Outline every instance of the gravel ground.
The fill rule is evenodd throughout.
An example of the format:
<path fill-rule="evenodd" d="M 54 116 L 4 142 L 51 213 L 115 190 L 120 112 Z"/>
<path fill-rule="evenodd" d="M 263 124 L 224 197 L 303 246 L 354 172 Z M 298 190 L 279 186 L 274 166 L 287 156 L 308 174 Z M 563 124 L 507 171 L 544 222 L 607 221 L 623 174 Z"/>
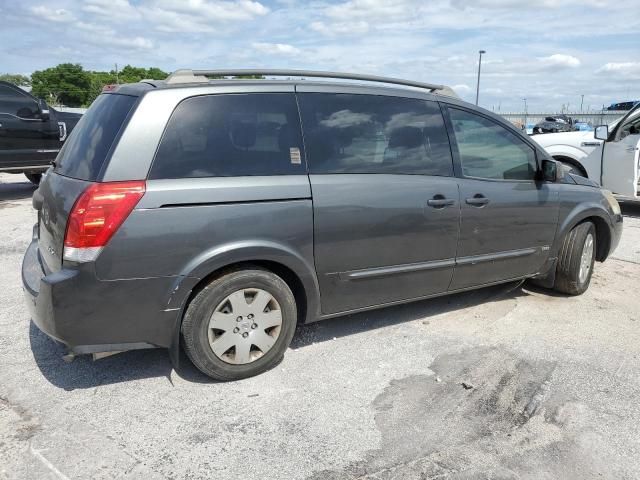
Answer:
<path fill-rule="evenodd" d="M 213 383 L 183 359 L 179 372 L 173 370 L 165 350 L 132 351 L 97 361 L 82 357 L 67 365 L 62 359 L 63 349 L 32 326 L 21 293 L 20 264 L 35 218 L 29 202 L 33 189 L 21 176 L 0 175 L 0 464 L 0 478 L 21 479 L 129 478 L 302 479 L 544 479 L 640 479 L 640 403 L 640 298 L 636 281 L 640 274 L 640 208 L 627 207 L 623 240 L 613 258 L 597 266 L 590 290 L 581 297 L 568 298 L 525 286 L 508 285 L 331 320 L 300 328 L 282 364 L 266 374 L 236 383 Z"/>

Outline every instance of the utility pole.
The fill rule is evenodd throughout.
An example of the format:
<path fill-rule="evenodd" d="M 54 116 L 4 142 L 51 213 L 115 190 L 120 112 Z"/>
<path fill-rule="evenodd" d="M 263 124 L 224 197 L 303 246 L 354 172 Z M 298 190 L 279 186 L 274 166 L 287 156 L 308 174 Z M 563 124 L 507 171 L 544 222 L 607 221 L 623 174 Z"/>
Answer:
<path fill-rule="evenodd" d="M 583 109 L 583 105 L 584 97 L 584 93 L 583 95 L 582 93 L 581 98 L 580 112 L 582 115 Z"/>
<path fill-rule="evenodd" d="M 116 62 L 115 64 L 115 72 L 116 80 L 116 84 L 119 84 L 118 71 L 118 66 Z"/>
<path fill-rule="evenodd" d="M 478 105 L 479 95 L 479 89 L 481 70 L 481 65 L 482 55 L 486 53 L 486 51 L 484 50 L 479 50 L 479 54 L 478 71 L 477 80 L 476 99 L 475 104 Z"/>
<path fill-rule="evenodd" d="M 527 105 L 527 98 L 523 98 L 524 104 L 524 123 L 523 128 L 525 131 L 526 132 L 528 108 Z"/>

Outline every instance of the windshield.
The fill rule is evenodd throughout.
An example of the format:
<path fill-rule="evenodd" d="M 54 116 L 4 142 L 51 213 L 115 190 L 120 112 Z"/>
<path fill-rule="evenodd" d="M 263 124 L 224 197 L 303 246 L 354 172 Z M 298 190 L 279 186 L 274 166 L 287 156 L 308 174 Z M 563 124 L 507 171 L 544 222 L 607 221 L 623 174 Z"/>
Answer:
<path fill-rule="evenodd" d="M 58 155 L 56 162 L 55 172 L 65 176 L 92 181 L 96 180 L 108 155 L 113 143 L 137 97 L 115 94 L 102 94 L 94 102 L 75 127 Z"/>

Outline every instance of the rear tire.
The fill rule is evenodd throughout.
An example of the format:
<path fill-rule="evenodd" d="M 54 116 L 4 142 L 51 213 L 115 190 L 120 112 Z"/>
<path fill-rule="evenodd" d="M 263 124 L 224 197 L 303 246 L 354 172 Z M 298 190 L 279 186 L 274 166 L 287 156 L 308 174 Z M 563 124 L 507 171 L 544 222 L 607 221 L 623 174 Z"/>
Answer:
<path fill-rule="evenodd" d="M 25 173 L 26 178 L 32 183 L 35 185 L 39 185 L 40 182 L 42 178 L 42 173 Z"/>
<path fill-rule="evenodd" d="M 196 295 L 187 308 L 181 328 L 186 353 L 196 367 L 206 375 L 216 380 L 227 381 L 237 380 L 257 375 L 271 369 L 280 362 L 293 337 L 297 321 L 297 310 L 294 296 L 289 287 L 281 278 L 269 271 L 255 267 L 232 271 L 214 280 Z"/>
<path fill-rule="evenodd" d="M 570 295 L 579 295 L 583 293 L 588 289 L 592 275 L 596 249 L 596 232 L 594 224 L 590 222 L 584 222 L 573 228 L 566 236 L 560 249 L 556 273 L 555 290 Z"/>

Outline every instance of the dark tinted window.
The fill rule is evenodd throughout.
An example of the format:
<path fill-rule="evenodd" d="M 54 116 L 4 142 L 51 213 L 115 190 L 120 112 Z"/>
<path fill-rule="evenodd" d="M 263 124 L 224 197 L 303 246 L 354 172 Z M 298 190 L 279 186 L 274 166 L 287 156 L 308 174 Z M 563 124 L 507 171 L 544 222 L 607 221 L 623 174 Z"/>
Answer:
<path fill-rule="evenodd" d="M 185 100 L 179 104 L 169 120 L 149 175 L 151 179 L 170 178 L 259 175 L 306 174 L 306 169 L 301 159 L 302 143 L 296 103 L 293 94 L 243 94 L 239 95 L 214 95 L 194 97 Z"/>
<path fill-rule="evenodd" d="M 447 176 L 453 175 L 450 147 L 438 103 L 414 99 L 385 96 L 341 94 L 307 93 L 299 95 L 310 173 L 370 173 L 421 174 Z"/>
<path fill-rule="evenodd" d="M 57 165 L 55 171 L 63 175 L 86 180 L 95 180 L 99 173 L 118 133 L 137 98 L 130 96 L 114 94 L 101 94 L 93 103 L 89 109 L 82 117 L 66 141 L 57 158 Z"/>
<path fill-rule="evenodd" d="M 537 169 L 534 149 L 514 133 L 502 126 L 484 117 L 466 111 L 450 108 L 449 110 L 454 129 L 464 176 L 494 179 L 506 179 L 527 180 L 534 179 Z"/>
<path fill-rule="evenodd" d="M 34 99 L 25 94 L 4 85 L 0 85 L 0 113 L 7 113 L 13 116 L 29 119 L 38 118 L 39 113 L 37 105 Z"/>

